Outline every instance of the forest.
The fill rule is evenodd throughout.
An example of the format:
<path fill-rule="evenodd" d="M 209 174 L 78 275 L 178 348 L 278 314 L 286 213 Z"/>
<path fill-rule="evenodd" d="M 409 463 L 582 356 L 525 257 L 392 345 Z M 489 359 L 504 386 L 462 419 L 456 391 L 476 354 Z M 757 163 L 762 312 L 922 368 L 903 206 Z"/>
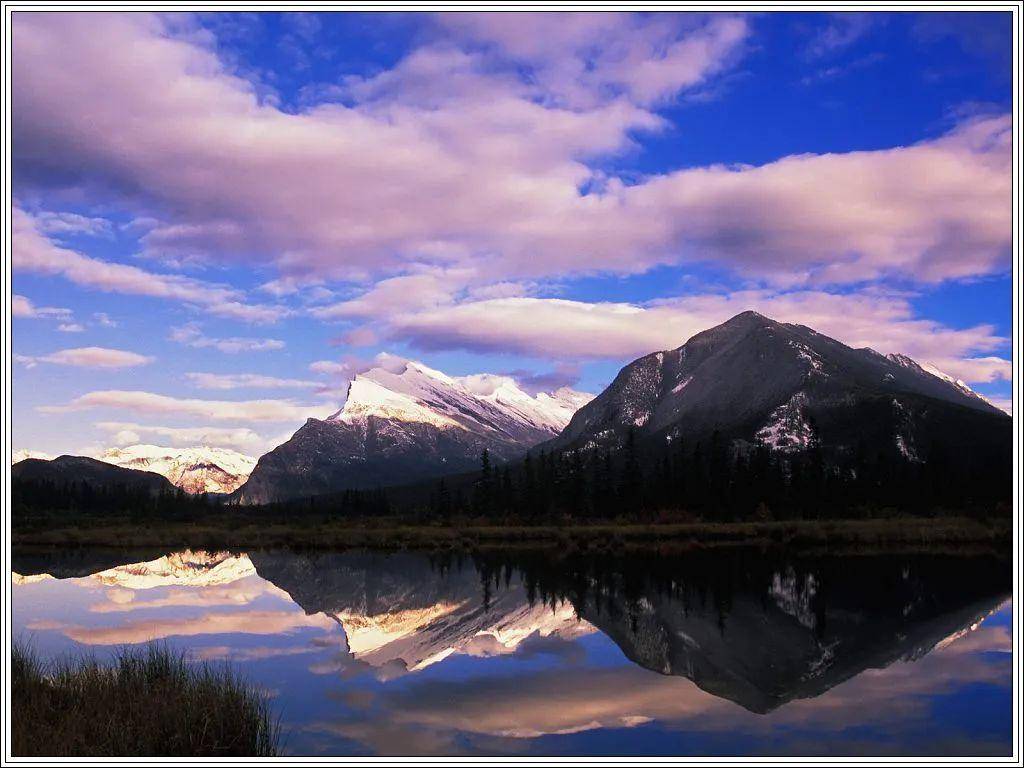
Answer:
<path fill-rule="evenodd" d="M 1009 514 L 1011 492 L 1010 467 L 1001 457 L 976 454 L 954 458 L 937 447 L 924 461 L 904 460 L 861 448 L 844 459 L 826 455 L 813 445 L 807 451 L 787 454 L 761 446 L 745 452 L 735 451 L 716 435 L 706 444 L 677 444 L 658 451 L 640 449 L 631 434 L 621 450 L 552 452 L 541 450 L 513 463 L 496 464 L 485 449 L 477 472 L 394 488 L 361 489 L 252 507 L 232 507 L 230 512 L 258 519 L 293 521 L 300 519 L 357 519 L 393 516 L 416 522 L 474 519 L 490 523 L 520 525 L 618 520 L 648 523 L 665 519 L 715 522 L 858 519 L 901 514 L 923 517 L 952 516 L 990 517 Z M 95 488 L 82 481 L 57 482 L 20 480 L 12 485 L 12 502 L 16 522 L 52 518 L 100 519 L 115 513 L 136 520 L 212 520 L 225 513 L 223 500 L 217 496 L 193 496 L 179 490 L 157 494 L 120 484 Z"/>

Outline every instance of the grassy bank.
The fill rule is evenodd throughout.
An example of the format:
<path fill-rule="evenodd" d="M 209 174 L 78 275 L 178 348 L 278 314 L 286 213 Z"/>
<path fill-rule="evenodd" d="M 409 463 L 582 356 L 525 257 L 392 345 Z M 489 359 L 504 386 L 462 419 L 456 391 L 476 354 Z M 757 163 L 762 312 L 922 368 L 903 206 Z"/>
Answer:
<path fill-rule="evenodd" d="M 275 756 L 278 736 L 264 696 L 225 666 L 189 665 L 183 657 L 157 645 L 124 651 L 109 665 L 90 658 L 68 659 L 42 663 L 31 650 L 15 644 L 11 657 L 13 755 L 54 757 L 75 756 L 109 757 L 114 756 Z"/>
<path fill-rule="evenodd" d="M 227 548 L 240 549 L 288 547 L 329 549 L 350 548 L 469 549 L 496 546 L 607 548 L 660 545 L 695 547 L 738 545 L 860 549 L 888 548 L 917 549 L 976 547 L 987 548 L 1008 546 L 1012 531 L 1010 521 L 945 517 L 941 518 L 896 518 L 855 520 L 750 522 L 736 523 L 668 522 L 646 524 L 611 522 L 589 524 L 497 525 L 470 520 L 459 524 L 412 524 L 395 519 L 377 518 L 360 521 L 288 523 L 224 519 L 214 523 L 149 523 L 142 525 L 125 520 L 86 527 L 54 526 L 14 530 L 15 546 L 63 547 L 88 546 Z"/>

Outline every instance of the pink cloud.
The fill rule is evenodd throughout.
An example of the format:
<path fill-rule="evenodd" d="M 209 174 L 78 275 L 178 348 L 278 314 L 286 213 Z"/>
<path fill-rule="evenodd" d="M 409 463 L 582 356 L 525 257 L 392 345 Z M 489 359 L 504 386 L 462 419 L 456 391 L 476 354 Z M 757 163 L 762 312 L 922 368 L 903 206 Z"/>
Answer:
<path fill-rule="evenodd" d="M 227 354 L 235 354 L 243 352 L 270 351 L 283 349 L 286 345 L 282 340 L 269 338 L 234 337 L 224 338 L 209 337 L 203 334 L 198 323 L 193 322 L 182 326 L 172 328 L 168 338 L 173 341 L 194 348 L 211 348 Z"/>
<path fill-rule="evenodd" d="M 319 382 L 308 380 L 275 377 L 259 374 L 244 373 L 230 374 L 220 374 L 201 372 L 190 372 L 185 374 L 187 380 L 195 386 L 202 389 L 223 390 L 231 390 L 241 388 L 287 389 L 309 389 L 319 386 Z"/>
<path fill-rule="evenodd" d="M 176 427 L 120 421 L 101 421 L 94 424 L 97 428 L 111 434 L 112 441 L 118 444 L 127 444 L 136 443 L 145 438 L 158 438 L 163 445 L 169 443 L 175 446 L 185 446 L 206 445 L 232 448 L 258 455 L 284 442 L 291 434 L 267 436 L 258 433 L 247 427 L 218 427 L 205 425 L 186 427 Z"/>
<path fill-rule="evenodd" d="M 84 347 L 62 350 L 42 356 L 32 357 L 18 356 L 19 361 L 25 363 L 31 367 L 38 363 L 47 363 L 59 365 L 89 368 L 124 368 L 135 367 L 151 363 L 155 358 L 127 351 L 100 347 Z"/>
<path fill-rule="evenodd" d="M 626 359 L 681 345 L 693 334 L 717 324 L 742 311 L 752 308 L 778 320 L 806 325 L 855 347 L 869 346 L 883 353 L 901 352 L 967 381 L 984 382 L 1011 377 L 1010 361 L 994 356 L 976 357 L 971 353 L 993 351 L 1008 342 L 986 324 L 959 330 L 916 316 L 906 297 L 871 293 L 837 294 L 810 290 L 781 293 L 750 289 L 726 295 L 713 294 L 682 297 L 641 306 L 627 303 L 591 303 L 561 299 L 522 297 L 455 303 L 429 310 L 393 317 L 387 327 L 392 337 L 408 339 L 424 348 L 462 348 L 481 351 L 509 351 L 556 359 Z"/>
<path fill-rule="evenodd" d="M 1011 123 L 1009 116 L 974 120 L 939 138 L 885 150 L 787 157 L 759 166 L 710 166 L 654 175 L 630 185 L 591 168 L 587 160 L 632 147 L 630 133 L 665 127 L 647 103 L 704 83 L 733 59 L 747 34 L 742 19 L 688 20 L 678 29 L 657 18 L 575 16 L 530 38 L 519 16 L 442 18 L 461 29 L 445 46 L 429 43 L 377 77 L 345 86 L 355 105 L 321 104 L 289 114 L 258 98 L 253 84 L 230 73 L 211 50 L 169 29 L 159 16 L 20 13 L 15 20 L 14 161 L 27 187 L 43 185 L 62 172 L 120 194 L 122 199 L 172 218 L 154 222 L 143 238 L 148 250 L 162 254 L 205 254 L 209 258 L 273 264 L 282 275 L 362 281 L 415 273 L 422 265 L 468 269 L 471 284 L 598 272 L 639 272 L 661 263 L 707 260 L 779 284 L 860 282 L 892 275 L 932 282 L 1006 270 L 1010 243 Z M 66 275 L 99 269 L 63 256 L 39 268 Z M 517 76 L 507 61 L 527 61 L 540 79 L 530 82 Z M 178 294 L 196 289 L 164 275 L 156 290 Z M 201 303 L 225 313 L 252 311 L 207 297 Z M 133 282 L 139 275 L 120 272 L 103 280 Z"/>
<path fill-rule="evenodd" d="M 268 399 L 239 401 L 207 400 L 191 398 L 178 398 L 144 391 L 102 390 L 90 392 L 75 398 L 65 405 L 53 406 L 40 406 L 37 410 L 44 413 L 62 413 L 99 408 L 126 410 L 134 413 L 188 416 L 216 420 L 259 422 L 283 422 L 300 423 L 309 417 L 326 418 L 332 411 L 331 407 L 299 404 L 289 400 L 272 400 Z"/>
<path fill-rule="evenodd" d="M 594 103 L 610 92 L 623 92 L 638 104 L 650 104 L 677 95 L 680 91 L 701 84 L 736 58 L 750 31 L 743 17 L 723 15 L 675 14 L 640 15 L 624 13 L 563 13 L 555 14 L 459 13 L 439 15 L 439 22 L 462 39 L 493 45 L 501 56 L 531 67 L 532 78 L 546 92 L 577 106 Z"/>
<path fill-rule="evenodd" d="M 337 626 L 323 614 L 306 615 L 299 611 L 251 611 L 232 613 L 220 613 L 212 612 L 182 619 L 140 620 L 113 626 L 91 627 L 56 623 L 44 626 L 45 628 L 59 630 L 68 637 L 86 645 L 114 645 L 140 643 L 178 636 L 199 636 L 209 634 L 241 633 L 255 635 L 269 635 L 286 633 L 309 627 L 329 630 Z M 44 628 L 40 623 L 29 628 Z"/>

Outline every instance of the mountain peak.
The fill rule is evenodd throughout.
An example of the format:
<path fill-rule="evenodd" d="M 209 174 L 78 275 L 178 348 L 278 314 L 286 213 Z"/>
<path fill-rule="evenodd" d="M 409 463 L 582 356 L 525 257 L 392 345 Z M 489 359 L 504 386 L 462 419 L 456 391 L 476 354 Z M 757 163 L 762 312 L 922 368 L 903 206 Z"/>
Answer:
<path fill-rule="evenodd" d="M 679 438 L 692 444 L 715 434 L 744 445 L 769 445 L 777 450 L 795 451 L 829 442 L 839 451 L 852 452 L 870 427 L 888 448 L 906 455 L 918 455 L 907 447 L 918 433 L 922 444 L 933 439 L 926 417 L 911 413 L 911 407 L 925 409 L 924 402 L 952 404 L 993 415 L 998 411 L 961 382 L 901 355 L 882 356 L 872 350 L 855 350 L 804 325 L 780 323 L 753 311 L 745 311 L 714 327 L 697 334 L 675 351 L 644 356 L 624 367 L 610 386 L 590 403 L 580 408 L 556 442 L 557 447 L 618 446 L 629 432 L 663 441 Z M 870 418 L 851 415 L 861 408 Z"/>
<path fill-rule="evenodd" d="M 97 457 L 107 463 L 126 468 L 154 472 L 164 476 L 176 486 L 191 493 L 229 493 L 245 482 L 256 463 L 256 459 L 231 449 L 205 445 L 181 448 L 144 444 L 110 448 Z"/>
<path fill-rule="evenodd" d="M 389 357 L 381 364 L 356 375 L 350 384 L 344 406 L 328 420 L 351 424 L 360 423 L 371 417 L 426 424 L 445 429 L 475 429 L 482 424 L 489 429 L 510 418 L 522 426 L 549 432 L 553 436 L 565 425 L 577 407 L 591 396 L 572 391 L 531 395 L 521 388 L 513 377 L 487 373 L 452 376 L 415 361 Z"/>
<path fill-rule="evenodd" d="M 726 321 L 726 323 L 730 323 L 736 321 L 763 320 L 770 320 L 772 319 L 754 310 L 745 310 L 733 316 L 733 317 Z"/>
<path fill-rule="evenodd" d="M 326 420 L 309 420 L 291 439 L 261 458 L 248 483 L 238 493 L 245 503 L 290 498 L 319 492 L 397 483 L 476 468 L 484 448 L 498 461 L 510 460 L 537 444 L 557 436 L 576 410 L 592 396 L 566 389 L 550 393 L 529 394 L 511 376 L 485 373 L 453 377 L 419 362 L 383 355 L 375 366 L 353 377 L 342 408 Z"/>

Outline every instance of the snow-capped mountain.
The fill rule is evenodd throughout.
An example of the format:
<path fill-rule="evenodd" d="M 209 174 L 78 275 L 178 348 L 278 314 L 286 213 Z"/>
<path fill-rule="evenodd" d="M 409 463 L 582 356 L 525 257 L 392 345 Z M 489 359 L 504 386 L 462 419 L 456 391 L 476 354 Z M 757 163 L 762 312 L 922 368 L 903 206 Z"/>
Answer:
<path fill-rule="evenodd" d="M 185 550 L 168 554 L 151 561 L 121 565 L 92 574 L 91 578 L 107 586 L 115 586 L 135 590 L 169 586 L 192 587 L 204 587 L 228 584 L 256 574 L 255 568 L 246 554 L 237 555 L 227 552 L 214 552 Z"/>
<path fill-rule="evenodd" d="M 287 442 L 262 457 L 236 496 L 243 503 L 258 503 L 313 495 L 348 489 L 400 484 L 433 476 L 464 471 L 477 467 L 484 448 L 498 461 L 514 458 L 529 448 L 558 434 L 578 407 L 592 396 L 564 388 L 552 393 L 528 394 L 510 377 L 486 374 L 452 377 L 417 362 L 391 359 L 357 376 L 351 381 L 343 407 L 326 420 L 309 419 Z"/>
<path fill-rule="evenodd" d="M 190 493 L 230 493 L 246 481 L 257 460 L 251 457 L 230 449 L 207 446 L 184 448 L 174 448 L 143 444 L 111 448 L 96 458 L 108 463 L 127 468 L 155 472 L 164 476 L 176 486 Z"/>
<path fill-rule="evenodd" d="M 451 568 L 443 574 L 431 569 L 428 559 L 421 555 L 348 552 L 344 553 L 307 554 L 260 552 L 251 555 L 257 574 L 285 592 L 308 614 L 324 613 L 342 626 L 351 658 L 391 674 L 420 671 L 454 654 L 492 656 L 513 653 L 528 637 L 555 637 L 570 639 L 594 632 L 593 625 L 579 619 L 569 600 L 553 606 L 542 601 L 530 602 L 525 585 L 516 577 L 485 598 L 478 573 L 472 568 Z"/>
<path fill-rule="evenodd" d="M 885 356 L 869 348 L 853 349 L 802 325 L 780 323 L 754 312 L 744 312 L 716 327 L 700 333 L 675 350 L 649 354 L 625 366 L 606 390 L 580 409 L 550 448 L 572 448 L 619 447 L 632 430 L 639 442 L 654 446 L 681 439 L 692 445 L 717 433 L 737 446 L 767 445 L 781 451 L 798 451 L 813 445 L 851 455 L 860 448 L 916 460 L 936 441 L 955 448 L 1008 445 L 1010 418 L 964 384 L 901 355 Z"/>
<path fill-rule="evenodd" d="M 414 361 L 400 361 L 397 368 L 390 365 L 378 366 L 356 376 L 350 384 L 344 406 L 327 420 L 363 425 L 371 418 L 386 419 L 409 423 L 431 424 L 441 428 L 456 428 L 484 433 L 497 432 L 513 439 L 543 439 L 560 431 L 578 407 L 588 401 L 591 396 L 565 388 L 552 393 L 540 393 L 533 397 L 521 389 L 511 377 L 488 374 L 452 377 Z"/>
<path fill-rule="evenodd" d="M 48 461 L 53 459 L 55 455 L 44 452 L 26 449 L 13 450 L 11 464 L 16 464 L 26 459 L 38 459 Z"/>
<path fill-rule="evenodd" d="M 953 636 L 975 626 L 1006 600 L 1008 563 L 995 560 L 962 565 L 954 556 L 932 556 L 911 560 L 898 558 L 801 558 L 798 565 L 777 566 L 771 559 L 751 558 L 749 551 L 695 553 L 634 575 L 637 579 L 657 573 L 638 601 L 599 565 L 586 591 L 583 600 L 573 600 L 579 617 L 611 639 L 631 661 L 661 674 L 687 677 L 703 690 L 736 703 L 753 712 L 767 713 L 795 699 L 815 697 L 868 669 L 881 669 L 896 661 L 920 659 Z M 554 570 L 547 586 L 559 594 L 579 592 L 577 570 Z M 743 573 L 724 588 L 725 573 Z M 700 598 L 708 592 L 723 595 L 718 601 Z"/>

